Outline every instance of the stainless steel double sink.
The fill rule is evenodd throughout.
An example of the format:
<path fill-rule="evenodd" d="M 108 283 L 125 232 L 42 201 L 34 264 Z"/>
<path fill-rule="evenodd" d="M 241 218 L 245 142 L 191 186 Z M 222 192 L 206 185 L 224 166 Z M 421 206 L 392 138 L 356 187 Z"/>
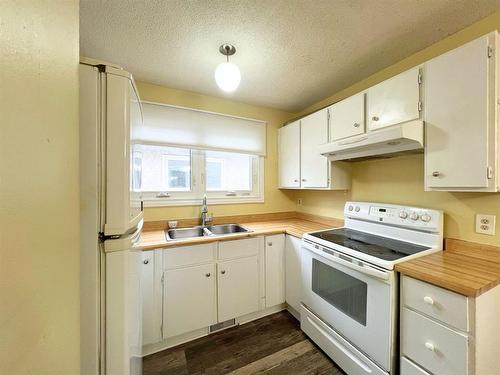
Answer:
<path fill-rule="evenodd" d="M 195 238 L 210 236 L 221 236 L 228 235 L 236 233 L 240 233 L 251 232 L 250 230 L 238 224 L 222 224 L 220 225 L 212 225 L 204 227 L 200 226 L 191 227 L 187 228 L 183 228 L 169 229 L 165 231 L 167 241 L 171 241 L 175 240 Z"/>

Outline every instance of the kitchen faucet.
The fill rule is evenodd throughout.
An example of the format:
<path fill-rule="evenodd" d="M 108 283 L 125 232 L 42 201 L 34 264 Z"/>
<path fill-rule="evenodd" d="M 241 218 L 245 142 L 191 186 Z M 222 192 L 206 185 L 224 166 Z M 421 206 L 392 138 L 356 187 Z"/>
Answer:
<path fill-rule="evenodd" d="M 207 200 L 206 194 L 205 194 L 203 199 L 201 211 L 201 224 L 203 228 L 205 228 L 207 223 L 213 222 L 212 221 L 213 217 L 210 215 L 208 215 L 208 211 Z"/>

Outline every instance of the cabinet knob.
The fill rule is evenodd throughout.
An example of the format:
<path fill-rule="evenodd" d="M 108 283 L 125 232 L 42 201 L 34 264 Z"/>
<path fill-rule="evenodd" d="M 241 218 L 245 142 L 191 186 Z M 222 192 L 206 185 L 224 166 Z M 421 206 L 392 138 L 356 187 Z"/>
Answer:
<path fill-rule="evenodd" d="M 360 127 L 360 124 L 359 123 L 355 123 L 352 125 L 356 128 Z"/>
<path fill-rule="evenodd" d="M 430 305 L 434 305 L 434 301 L 431 297 L 427 296 L 424 297 L 424 302 Z"/>
<path fill-rule="evenodd" d="M 222 269 L 221 274 L 225 274 L 226 272 L 227 271 L 223 270 Z"/>
<path fill-rule="evenodd" d="M 425 345 L 425 347 L 429 350 L 433 352 L 435 351 L 435 347 L 432 343 L 428 342 L 426 342 Z"/>
<path fill-rule="evenodd" d="M 299 182 L 299 180 L 298 179 L 294 179 L 294 182 Z"/>
<path fill-rule="evenodd" d="M 268 246 L 272 246 L 274 244 L 272 242 L 268 242 Z"/>
<path fill-rule="evenodd" d="M 301 181 L 306 182 L 306 179 L 302 179 Z"/>
<path fill-rule="evenodd" d="M 207 278 L 211 276 L 211 273 L 206 273 L 205 275 Z"/>
<path fill-rule="evenodd" d="M 435 177 L 439 177 L 440 176 L 440 172 L 436 171 L 434 171 L 433 173 L 432 171 L 432 176 Z"/>
<path fill-rule="evenodd" d="M 149 263 L 149 259 L 145 259 L 143 262 L 143 264 L 147 265 Z"/>
<path fill-rule="evenodd" d="M 374 116 L 373 115 L 372 120 L 376 122 L 377 121 L 379 121 L 379 117 L 378 116 Z"/>

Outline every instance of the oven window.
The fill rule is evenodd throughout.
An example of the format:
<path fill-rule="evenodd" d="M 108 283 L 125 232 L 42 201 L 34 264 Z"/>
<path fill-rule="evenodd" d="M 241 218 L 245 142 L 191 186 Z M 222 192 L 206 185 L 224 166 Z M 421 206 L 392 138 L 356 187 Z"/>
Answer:
<path fill-rule="evenodd" d="M 313 258 L 312 269 L 312 290 L 330 304 L 361 324 L 366 326 L 367 298 L 367 284 L 349 275 L 323 263 Z"/>

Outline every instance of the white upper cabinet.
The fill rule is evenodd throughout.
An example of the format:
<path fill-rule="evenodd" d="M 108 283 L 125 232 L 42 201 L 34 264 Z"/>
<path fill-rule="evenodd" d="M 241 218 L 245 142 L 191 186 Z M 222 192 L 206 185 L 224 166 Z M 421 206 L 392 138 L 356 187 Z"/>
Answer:
<path fill-rule="evenodd" d="M 327 158 L 319 153 L 318 146 L 328 142 L 328 110 L 324 109 L 313 113 L 305 117 L 301 121 L 301 139 L 300 156 L 301 186 L 304 188 L 327 188 L 329 183 L 328 178 L 328 172 L 329 162 Z"/>
<path fill-rule="evenodd" d="M 475 40 L 425 63 L 425 111 L 426 133 L 425 164 L 425 182 L 427 190 L 476 191 L 497 191 L 496 172 L 498 162 L 496 152 L 497 145 L 496 90 L 496 40 L 497 36 L 496 32 Z"/>
<path fill-rule="evenodd" d="M 279 183 L 281 188 L 300 188 L 300 121 L 296 121 L 279 129 Z"/>
<path fill-rule="evenodd" d="M 368 107 L 368 127 L 370 131 L 375 130 L 397 124 L 420 119 L 420 81 L 419 76 L 420 72 L 420 68 L 414 68 L 378 84 L 368 89 L 368 95 L 367 99 Z"/>
<path fill-rule="evenodd" d="M 338 140 L 365 133 L 365 92 L 354 95 L 337 103 L 336 103 L 329 108 L 330 112 L 329 125 L 329 142 Z"/>
<path fill-rule="evenodd" d="M 350 166 L 346 163 L 331 163 L 328 158 L 320 154 L 318 146 L 328 142 L 329 125 L 328 110 L 325 108 L 287 125 L 279 129 L 279 187 L 297 189 L 330 189 L 345 190 L 351 187 Z"/>

